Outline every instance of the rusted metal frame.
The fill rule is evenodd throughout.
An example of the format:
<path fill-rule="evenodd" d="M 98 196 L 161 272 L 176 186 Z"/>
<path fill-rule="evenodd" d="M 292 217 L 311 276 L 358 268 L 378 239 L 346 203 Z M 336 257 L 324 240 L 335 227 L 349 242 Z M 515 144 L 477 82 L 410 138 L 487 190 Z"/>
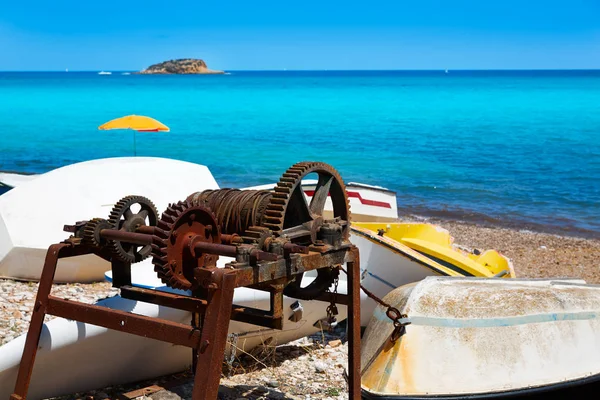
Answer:
<path fill-rule="evenodd" d="M 118 400 L 133 400 L 137 398 L 144 398 L 144 396 L 148 396 L 152 394 L 166 389 L 165 387 L 155 384 L 144 388 L 138 389 L 125 393 L 118 394 L 117 397 Z"/>
<path fill-rule="evenodd" d="M 273 285 L 273 290 L 270 294 L 270 310 L 273 317 L 278 321 L 277 325 L 277 329 L 283 329 L 283 290 L 284 286 L 280 284 L 276 285 Z"/>
<path fill-rule="evenodd" d="M 237 276 L 236 287 L 246 287 L 287 277 L 332 265 L 339 265 L 343 264 L 349 249 L 345 248 L 323 254 L 315 252 L 311 252 L 306 255 L 295 255 L 289 259 L 281 259 L 277 261 L 267 262 L 269 261 L 262 262 L 255 266 L 247 265 L 240 265 L 234 262 L 226 265 L 237 270 Z"/>
<path fill-rule="evenodd" d="M 207 304 L 206 300 L 185 295 L 137 287 L 127 285 L 119 287 L 121 291 L 120 293 L 121 297 L 134 300 L 155 304 L 172 308 L 193 312 L 202 313 L 206 308 Z"/>
<path fill-rule="evenodd" d="M 348 381 L 349 387 L 349 399 L 361 399 L 361 369 L 360 350 L 361 346 L 360 327 L 360 261 L 358 248 L 353 246 L 347 265 L 348 293 L 349 293 L 348 318 L 347 322 L 349 327 L 348 334 L 349 349 L 348 350 L 348 363 L 349 377 Z"/>
<path fill-rule="evenodd" d="M 223 360 L 227 340 L 227 336 L 236 281 L 236 270 L 219 269 L 214 275 L 218 288 L 210 293 L 208 306 L 205 315 L 202 328 L 202 337 L 198 352 L 197 364 L 195 370 L 194 386 L 192 396 L 192 400 L 212 400 L 217 399 Z"/>
<path fill-rule="evenodd" d="M 111 260 L 112 278 L 112 286 L 118 288 L 125 286 L 132 286 L 131 275 L 131 263 L 122 261 L 115 257 Z"/>
<path fill-rule="evenodd" d="M 267 291 L 270 292 L 270 309 L 268 310 L 256 309 L 256 308 L 233 305 L 232 310 L 231 319 L 237 321 L 274 329 L 283 329 L 283 284 L 279 282 L 262 286 L 259 290 Z"/>
<path fill-rule="evenodd" d="M 74 246 L 69 241 L 57 244 L 51 245 L 47 251 L 36 298 L 23 352 L 14 391 L 10 398 L 12 400 L 21 400 L 26 398 L 30 382 L 45 316 L 47 312 L 48 300 L 51 290 L 56 270 L 58 259 L 92 253 L 90 249 Z"/>
<path fill-rule="evenodd" d="M 47 307 L 48 314 L 95 325 L 118 331 L 163 341 L 192 348 L 197 347 L 200 341 L 200 332 L 192 329 L 189 325 L 182 324 L 162 319 L 149 317 L 119 310 L 62 299 L 49 295 Z"/>
<path fill-rule="evenodd" d="M 272 311 L 270 311 L 241 306 L 233 305 L 231 315 L 231 319 L 237 321 L 274 329 L 282 329 L 282 318 L 273 316 Z"/>
<path fill-rule="evenodd" d="M 196 254 L 202 254 L 204 253 L 236 257 L 238 253 L 237 246 L 214 243 L 209 243 L 204 241 L 194 240 L 197 238 L 190 238 L 190 245 Z M 278 258 L 277 254 L 266 252 L 250 247 L 249 254 L 250 258 L 256 261 L 276 261 Z"/>

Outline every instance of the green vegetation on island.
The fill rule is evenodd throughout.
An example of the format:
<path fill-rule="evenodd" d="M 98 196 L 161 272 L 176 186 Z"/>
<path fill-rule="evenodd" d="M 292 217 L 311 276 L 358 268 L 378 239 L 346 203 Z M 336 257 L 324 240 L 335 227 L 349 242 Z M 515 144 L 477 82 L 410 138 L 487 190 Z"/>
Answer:
<path fill-rule="evenodd" d="M 178 59 L 166 61 L 152 65 L 138 73 L 142 74 L 223 74 L 225 71 L 213 70 L 208 68 L 204 60 L 188 58 L 186 59 Z"/>

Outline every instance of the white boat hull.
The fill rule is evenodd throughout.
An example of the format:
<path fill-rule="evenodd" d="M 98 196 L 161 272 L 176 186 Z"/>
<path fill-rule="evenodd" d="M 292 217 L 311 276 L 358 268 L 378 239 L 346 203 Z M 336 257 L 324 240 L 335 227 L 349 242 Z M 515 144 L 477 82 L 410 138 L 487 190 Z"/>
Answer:
<path fill-rule="evenodd" d="M 420 282 L 394 290 L 384 299 L 406 316 L 406 331 L 396 343 L 388 341 L 393 328 L 382 307 L 377 309 L 363 337 L 361 354 L 363 389 L 369 394 L 368 398 L 396 399 L 435 396 L 478 396 L 499 397 L 524 391 L 547 389 L 600 376 L 600 286 L 584 284 L 580 281 L 431 277 Z"/>
<path fill-rule="evenodd" d="M 23 280 L 39 280 L 47 249 L 51 244 L 60 242 L 68 236 L 63 230 L 63 225 L 96 217 L 107 218 L 114 204 L 122 198 L 133 194 L 148 197 L 161 213 L 171 203 L 184 199 L 190 194 L 198 190 L 217 189 L 218 185 L 206 166 L 170 159 L 146 157 L 125 157 L 88 161 L 63 167 L 38 176 L 20 184 L 0 197 L 0 277 Z M 110 264 L 99 257 L 91 256 L 81 256 L 59 260 L 54 282 L 85 282 L 101 281 Z"/>

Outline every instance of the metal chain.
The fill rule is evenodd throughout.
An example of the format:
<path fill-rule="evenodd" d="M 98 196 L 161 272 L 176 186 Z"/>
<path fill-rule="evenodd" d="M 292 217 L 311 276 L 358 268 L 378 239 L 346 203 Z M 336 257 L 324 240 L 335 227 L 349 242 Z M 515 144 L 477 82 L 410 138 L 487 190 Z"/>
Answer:
<path fill-rule="evenodd" d="M 387 309 L 386 316 L 393 321 L 394 329 L 391 336 L 391 340 L 394 344 L 406 331 L 405 326 L 410 324 L 410 322 L 402 322 L 399 320 L 408 318 L 407 314 L 403 314 L 396 308 L 387 303 L 371 292 L 367 289 L 360 283 L 360 287 L 367 296 L 373 300 Z M 347 273 L 344 268 L 340 268 L 347 276 Z"/>
<path fill-rule="evenodd" d="M 334 288 L 330 301 L 330 305 L 326 309 L 327 314 L 328 330 L 331 334 L 335 326 L 334 322 L 337 322 L 336 315 L 338 315 L 338 310 L 336 304 L 336 296 L 338 291 L 339 277 L 339 270 L 338 270 L 335 277 L 333 282 Z"/>
<path fill-rule="evenodd" d="M 227 335 L 227 341 L 229 344 L 229 353 L 225 352 L 224 357 L 225 361 L 229 368 L 233 368 L 233 363 L 236 357 L 238 340 L 238 335 L 234 333 Z"/>

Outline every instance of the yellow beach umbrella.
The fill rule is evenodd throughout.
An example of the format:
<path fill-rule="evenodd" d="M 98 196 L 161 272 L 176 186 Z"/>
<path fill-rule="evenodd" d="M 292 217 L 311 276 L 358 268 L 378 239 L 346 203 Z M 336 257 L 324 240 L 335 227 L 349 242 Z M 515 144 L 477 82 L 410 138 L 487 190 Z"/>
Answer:
<path fill-rule="evenodd" d="M 134 130 L 134 155 L 136 155 L 136 138 L 135 133 L 136 131 L 145 132 L 158 132 L 160 131 L 169 132 L 170 128 L 155 119 L 146 116 L 134 115 L 129 115 L 123 117 L 117 118 L 107 122 L 99 126 L 98 129 L 102 130 L 123 129 L 129 129 Z"/>

